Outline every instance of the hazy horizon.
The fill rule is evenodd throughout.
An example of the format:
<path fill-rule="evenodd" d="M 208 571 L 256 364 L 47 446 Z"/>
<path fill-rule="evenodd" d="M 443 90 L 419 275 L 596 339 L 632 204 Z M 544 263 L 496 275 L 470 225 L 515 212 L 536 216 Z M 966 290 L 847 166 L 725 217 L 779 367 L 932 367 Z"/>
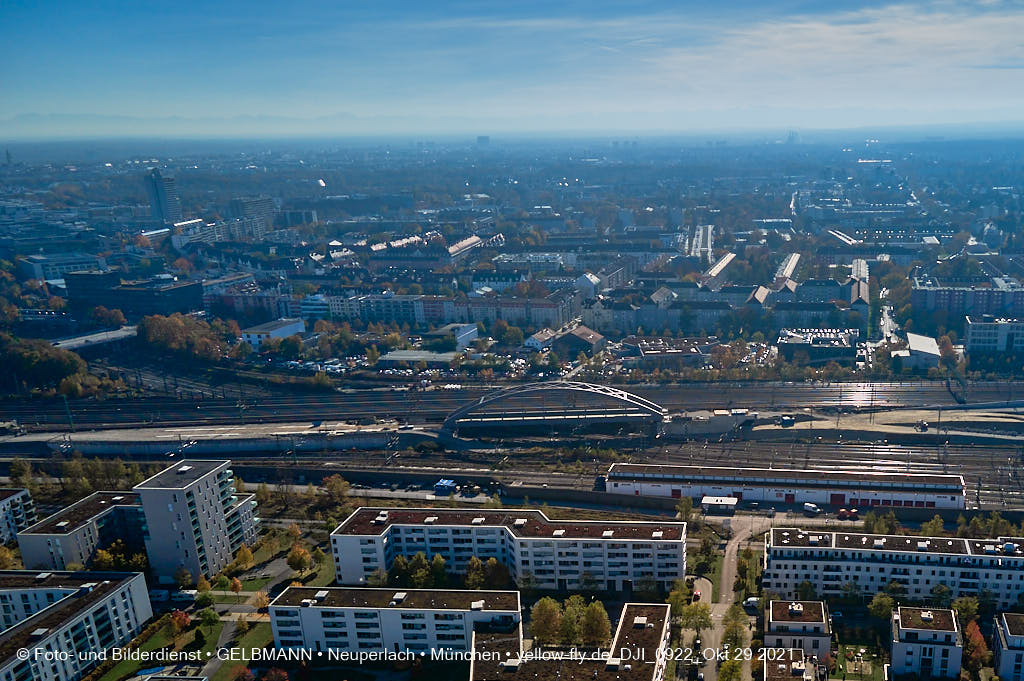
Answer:
<path fill-rule="evenodd" d="M 282 5 L 259 0 L 202 6 L 65 2 L 0 6 L 5 91 L 18 94 L 0 100 L 1 136 L 10 139 L 146 136 L 354 136 L 408 134 L 663 134 L 724 131 L 857 129 L 877 127 L 1016 126 L 1024 121 L 1024 2 L 1017 0 L 816 3 L 797 0 L 720 5 L 644 0 L 629 3 L 569 2 L 554 6 L 533 1 L 502 5 L 457 0 L 428 6 L 398 0 L 356 7 L 315 0 Z"/>

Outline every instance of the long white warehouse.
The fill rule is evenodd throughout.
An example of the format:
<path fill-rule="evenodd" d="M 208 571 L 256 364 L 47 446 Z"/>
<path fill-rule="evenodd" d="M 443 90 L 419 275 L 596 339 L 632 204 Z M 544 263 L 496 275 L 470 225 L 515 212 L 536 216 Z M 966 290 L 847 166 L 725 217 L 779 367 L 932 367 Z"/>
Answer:
<path fill-rule="evenodd" d="M 966 487 L 961 475 L 808 470 L 799 470 L 672 465 L 628 464 L 614 463 L 608 469 L 606 487 L 608 492 L 628 495 L 679 498 L 686 496 L 699 499 L 704 496 L 733 497 L 741 500 L 785 504 L 813 503 L 833 506 L 864 507 L 895 507 L 964 509 L 966 505 Z"/>

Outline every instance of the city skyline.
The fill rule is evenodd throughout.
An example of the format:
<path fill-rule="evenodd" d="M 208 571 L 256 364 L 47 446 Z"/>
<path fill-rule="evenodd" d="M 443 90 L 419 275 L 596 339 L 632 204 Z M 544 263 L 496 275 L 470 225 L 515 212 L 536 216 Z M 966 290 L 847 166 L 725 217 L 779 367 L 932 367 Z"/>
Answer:
<path fill-rule="evenodd" d="M 832 3 L 826 10 L 807 2 L 745 3 L 714 9 L 660 2 L 564 4 L 556 8 L 529 2 L 496 9 L 480 3 L 453 2 L 427 10 L 401 1 L 369 9 L 307 1 L 284 9 L 267 3 L 167 10 L 105 3 L 88 9 L 61 2 L 54 8 L 5 5 L 0 14 L 8 39 L 1 48 L 7 88 L 20 94 L 0 104 L 0 116 L 9 138 L 147 135 L 363 135 L 413 133 L 599 131 L 673 132 L 778 128 L 836 129 L 872 126 L 922 126 L 1019 122 L 1024 95 L 1024 4 L 1017 2 Z"/>

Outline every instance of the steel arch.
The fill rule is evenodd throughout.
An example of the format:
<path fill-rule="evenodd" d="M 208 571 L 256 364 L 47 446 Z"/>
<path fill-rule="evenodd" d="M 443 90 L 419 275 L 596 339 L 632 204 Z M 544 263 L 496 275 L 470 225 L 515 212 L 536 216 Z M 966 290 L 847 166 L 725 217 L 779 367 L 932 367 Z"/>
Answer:
<path fill-rule="evenodd" d="M 600 395 L 638 408 L 652 416 L 662 417 L 669 412 L 663 407 L 642 397 L 614 387 L 571 381 L 550 381 L 530 383 L 499 390 L 483 396 L 477 401 L 460 407 L 447 416 L 443 424 L 444 429 L 452 430 L 460 419 L 489 404 L 513 397 L 537 392 L 568 391 Z"/>

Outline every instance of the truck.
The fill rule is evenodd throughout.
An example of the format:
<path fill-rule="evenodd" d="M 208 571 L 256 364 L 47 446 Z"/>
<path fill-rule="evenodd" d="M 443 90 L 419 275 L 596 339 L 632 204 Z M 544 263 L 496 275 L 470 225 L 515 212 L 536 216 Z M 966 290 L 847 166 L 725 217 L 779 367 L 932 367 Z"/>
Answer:
<path fill-rule="evenodd" d="M 803 505 L 803 511 L 805 515 L 812 517 L 819 515 L 821 511 L 820 507 L 813 503 L 805 502 Z"/>

